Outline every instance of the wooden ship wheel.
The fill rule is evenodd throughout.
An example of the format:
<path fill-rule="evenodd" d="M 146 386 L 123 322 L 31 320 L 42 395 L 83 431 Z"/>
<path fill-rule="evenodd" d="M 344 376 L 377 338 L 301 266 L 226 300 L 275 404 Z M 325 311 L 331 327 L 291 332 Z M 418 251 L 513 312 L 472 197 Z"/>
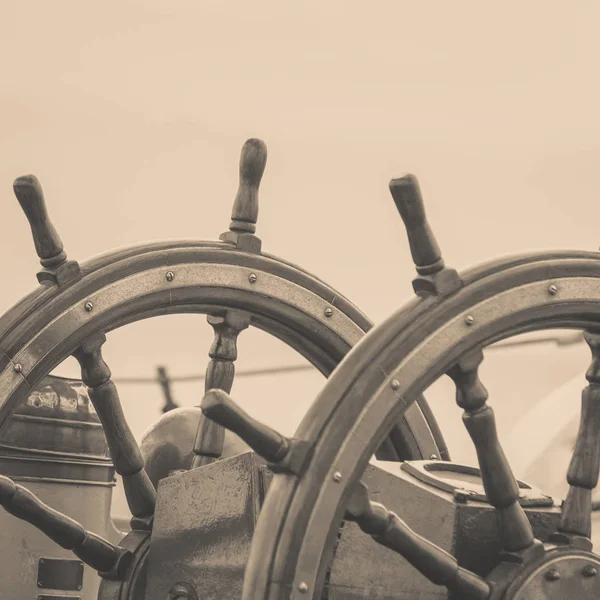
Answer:
<path fill-rule="evenodd" d="M 206 388 L 231 392 L 237 354 L 236 341 L 240 333 L 251 325 L 274 335 L 304 356 L 326 377 L 371 327 L 370 321 L 346 299 L 322 281 L 295 266 L 263 252 L 256 231 L 258 212 L 258 188 L 266 163 L 265 143 L 251 138 L 242 148 L 239 190 L 234 203 L 230 227 L 217 242 L 160 242 L 115 251 L 83 263 L 68 259 L 47 211 L 41 187 L 35 176 L 19 177 L 13 189 L 28 219 L 42 270 L 38 273 L 39 287 L 0 318 L 0 427 L 5 425 L 24 398 L 67 357 L 74 356 L 81 366 L 81 378 L 103 426 L 115 470 L 121 475 L 132 517 L 131 531 L 119 545 L 111 544 L 60 513 L 60 506 L 49 506 L 9 478 L 0 475 L 0 502 L 9 513 L 34 525 L 102 575 L 101 598 L 145 598 L 146 559 L 154 523 L 156 490 L 145 470 L 143 457 L 125 420 L 116 387 L 101 352 L 111 330 L 153 316 L 177 313 L 205 313 L 215 333 L 206 378 Z M 443 439 L 423 397 L 418 399 L 414 409 L 407 411 L 373 452 L 382 460 L 448 458 Z M 222 455 L 224 427 L 209 419 L 200 418 L 189 470 L 210 466 Z M 42 591 L 27 591 L 22 600 Z"/>
<path fill-rule="evenodd" d="M 353 348 L 327 382 L 291 440 L 250 419 L 222 390 L 209 391 L 202 402 L 205 414 L 242 435 L 261 454 L 277 467 L 256 526 L 243 587 L 243 600 L 286 600 L 358 598 L 501 600 L 599 599 L 600 595 L 600 556 L 593 551 L 591 540 L 592 491 L 598 483 L 600 461 L 600 255 L 586 252 L 546 252 L 493 261 L 455 276 L 442 261 L 435 239 L 425 220 L 423 204 L 415 177 L 408 176 L 392 181 L 389 187 L 407 228 L 411 251 L 418 273 L 415 285 L 418 297 L 374 329 Z M 516 480 L 498 438 L 493 410 L 478 372 L 486 346 L 514 335 L 549 328 L 583 329 L 592 356 L 581 400 L 581 422 L 567 476 L 570 491 L 560 507 L 544 493 Z M 431 384 L 446 374 L 455 382 L 457 404 L 464 410 L 463 420 L 477 451 L 479 468 L 432 461 L 369 464 L 370 458 L 397 420 Z"/>

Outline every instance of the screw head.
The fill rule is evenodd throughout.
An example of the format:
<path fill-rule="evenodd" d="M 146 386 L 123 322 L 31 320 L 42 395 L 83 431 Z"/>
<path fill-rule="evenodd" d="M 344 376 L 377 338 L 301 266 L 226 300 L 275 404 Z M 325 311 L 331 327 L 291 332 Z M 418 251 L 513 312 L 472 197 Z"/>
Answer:
<path fill-rule="evenodd" d="M 438 455 L 434 453 L 432 453 L 429 457 L 430 460 L 438 460 Z"/>
<path fill-rule="evenodd" d="M 472 315 L 468 315 L 465 320 L 465 324 L 468 326 L 472 326 L 474 324 L 475 320 L 473 316 Z"/>
<path fill-rule="evenodd" d="M 330 317 L 333 315 L 333 311 L 331 307 L 327 307 L 324 311 L 324 313 L 326 317 Z"/>
<path fill-rule="evenodd" d="M 93 306 L 92 302 L 89 301 L 85 303 L 84 307 L 87 312 L 91 312 L 93 310 Z"/>
<path fill-rule="evenodd" d="M 298 584 L 298 590 L 302 593 L 306 593 L 308 590 L 308 585 L 304 582 L 302 582 Z"/>
<path fill-rule="evenodd" d="M 560 574 L 558 570 L 556 569 L 550 569 L 550 570 L 546 572 L 545 577 L 546 580 L 551 581 L 556 581 L 560 579 Z"/>
<path fill-rule="evenodd" d="M 337 483 L 339 483 L 342 479 L 342 473 L 338 471 L 335 471 L 332 476 L 333 481 Z"/>
<path fill-rule="evenodd" d="M 21 364 L 17 363 L 15 363 L 13 367 L 14 372 L 19 373 L 21 373 L 23 369 Z"/>
<path fill-rule="evenodd" d="M 399 389 L 400 385 L 400 383 L 397 379 L 393 379 L 390 384 L 391 388 L 394 390 L 395 390 Z"/>
<path fill-rule="evenodd" d="M 248 277 L 249 282 L 252 284 L 254 284 L 257 280 L 257 275 L 254 273 L 250 273 Z"/>
<path fill-rule="evenodd" d="M 551 295 L 555 295 L 557 293 L 558 289 L 556 285 L 552 284 L 553 285 L 550 285 L 548 289 L 548 293 Z"/>
<path fill-rule="evenodd" d="M 166 274 L 166 280 L 170 282 L 173 281 L 175 276 L 173 272 L 172 271 L 168 271 Z"/>
<path fill-rule="evenodd" d="M 588 565 L 583 568 L 582 573 L 584 577 L 593 577 L 597 575 L 598 571 L 596 567 L 592 565 Z"/>

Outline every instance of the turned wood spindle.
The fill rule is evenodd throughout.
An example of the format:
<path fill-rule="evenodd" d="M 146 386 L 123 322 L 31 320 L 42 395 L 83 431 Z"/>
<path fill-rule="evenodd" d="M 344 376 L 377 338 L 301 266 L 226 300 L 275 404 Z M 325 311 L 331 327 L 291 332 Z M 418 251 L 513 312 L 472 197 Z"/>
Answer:
<path fill-rule="evenodd" d="M 261 241 L 255 235 L 259 209 L 258 195 L 260 183 L 265 169 L 267 157 L 267 149 L 263 141 L 253 138 L 247 140 L 242 148 L 239 169 L 239 187 L 233 205 L 229 230 L 220 236 L 221 240 L 235 244 L 239 249 L 256 253 L 261 251 Z"/>
<path fill-rule="evenodd" d="M 426 217 L 424 204 L 417 178 L 410 173 L 400 178 L 394 179 L 389 184 L 390 191 L 396 206 L 405 225 L 407 233 L 412 257 L 418 273 L 422 275 L 429 275 L 441 271 L 444 267 L 444 263 L 439 246 Z"/>
<path fill-rule="evenodd" d="M 586 332 L 584 337 L 589 346 L 592 353 L 592 362 L 586 374 L 588 385 L 582 392 L 582 406 L 579 429 L 574 451 L 567 474 L 567 480 L 570 486 L 567 496 L 561 510 L 561 517 L 558 532 L 591 538 L 592 491 L 598 483 L 600 467 L 600 334 Z"/>
<path fill-rule="evenodd" d="M 259 186 L 266 166 L 267 152 L 265 143 L 258 139 L 250 139 L 245 142 L 241 152 L 239 172 L 239 186 L 232 210 L 230 230 L 234 231 L 255 233 L 259 209 L 258 198 Z"/>
<path fill-rule="evenodd" d="M 231 392 L 235 374 L 235 361 L 237 357 L 237 340 L 240 333 L 250 325 L 250 315 L 244 312 L 231 310 L 225 312 L 224 316 L 208 315 L 207 320 L 214 330 L 214 340 L 209 352 L 210 361 L 207 367 L 205 381 L 205 392 L 212 389 L 221 389 L 228 393 Z M 223 451 L 224 437 L 224 428 L 216 422 L 206 418 L 203 413 L 200 419 L 194 445 L 194 454 L 191 469 L 207 464 L 221 457 Z"/>
<path fill-rule="evenodd" d="M 507 552 L 517 552 L 531 547 L 535 542 L 532 527 L 523 509 L 519 503 L 519 487 L 499 441 L 493 409 L 487 405 L 488 393 L 479 378 L 478 370 L 483 358 L 483 352 L 477 350 L 463 357 L 448 373 L 456 385 L 456 403 L 464 409 L 463 421 L 474 443 L 478 458 L 482 480 L 488 502 L 494 507 L 504 548 Z"/>
<path fill-rule="evenodd" d="M 0 475 L 0 504 L 11 514 L 33 525 L 61 547 L 70 550 L 84 562 L 108 578 L 121 578 L 132 556 L 130 552 L 120 547 L 114 545 L 93 533 L 87 531 L 76 521 L 44 504 L 37 496 L 23 486 L 16 484 L 9 478 Z"/>
<path fill-rule="evenodd" d="M 258 454 L 270 462 L 276 463 L 281 461 L 286 455 L 290 447 L 289 440 L 274 430 L 251 417 L 236 404 L 224 390 L 214 389 L 207 392 L 201 404 L 202 411 L 208 418 L 235 433 L 241 438 Z"/>
<path fill-rule="evenodd" d="M 460 598 L 468 598 L 472 600 L 484 600 L 488 598 L 491 590 L 489 584 L 481 577 L 459 566 L 455 558 L 441 548 L 419 535 L 394 513 L 381 504 L 370 501 L 367 488 L 363 482 L 359 482 L 353 491 L 350 501 L 346 508 L 346 519 L 357 523 L 360 528 L 377 542 L 398 553 L 430 581 L 434 584 L 444 586 Z"/>
<path fill-rule="evenodd" d="M 412 258 L 419 276 L 413 282 L 414 291 L 418 294 L 424 294 L 445 295 L 459 288 L 462 284 L 457 272 L 453 269 L 445 267 L 439 246 L 427 219 L 423 200 L 417 179 L 413 174 L 408 174 L 403 177 L 391 180 L 389 187 L 392 197 L 406 228 Z"/>
<path fill-rule="evenodd" d="M 178 404 L 173 401 L 171 389 L 171 382 L 166 370 L 165 366 L 158 366 L 157 369 L 157 378 L 163 392 L 165 400 L 165 404 L 162 409 L 162 412 L 165 413 L 170 411 L 176 408 L 178 408 Z"/>
<path fill-rule="evenodd" d="M 74 261 L 68 261 L 62 242 L 49 216 L 41 184 L 34 175 L 25 175 L 16 179 L 13 184 L 14 193 L 29 223 L 37 255 L 44 270 L 38 274 L 38 281 L 51 281 L 58 284 L 65 283 L 81 275 L 79 265 Z"/>
<path fill-rule="evenodd" d="M 104 430 L 111 456 L 116 472 L 121 475 L 129 507 L 133 516 L 132 528 L 149 528 L 154 511 L 156 492 L 144 468 L 144 461 L 138 445 L 126 421 L 115 384 L 111 380 L 111 371 L 102 356 L 102 347 L 107 338 L 103 333 L 88 340 L 73 354 L 81 366 L 82 380 L 88 388 L 89 397 L 95 408 Z"/>
<path fill-rule="evenodd" d="M 304 465 L 309 453 L 309 448 L 306 442 L 285 437 L 269 427 L 251 417 L 236 404 L 227 393 L 219 389 L 212 389 L 207 392 L 202 401 L 201 408 L 204 415 L 209 419 L 239 436 L 253 450 L 271 464 L 272 470 L 279 470 L 292 473 L 299 474 Z"/>

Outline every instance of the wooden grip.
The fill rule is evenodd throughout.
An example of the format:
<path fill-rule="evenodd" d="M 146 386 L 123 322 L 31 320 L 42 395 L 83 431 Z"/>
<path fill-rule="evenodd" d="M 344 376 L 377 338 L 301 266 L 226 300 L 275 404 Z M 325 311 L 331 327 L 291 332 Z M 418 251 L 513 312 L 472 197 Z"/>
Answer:
<path fill-rule="evenodd" d="M 7 477 L 0 476 L 0 504 L 11 514 L 31 524 L 41 531 L 56 543 L 66 549 L 71 550 L 84 562 L 100 572 L 109 572 L 114 570 L 128 552 L 123 549 L 113 545 L 95 534 L 88 532 L 77 522 L 65 515 L 51 508 L 39 500 L 31 491 L 15 483 Z"/>
<path fill-rule="evenodd" d="M 241 152 L 239 175 L 239 187 L 232 210 L 232 220 L 230 226 L 230 231 L 255 233 L 258 214 L 258 190 L 266 166 L 267 152 L 266 145 L 261 140 L 252 138 L 246 141 Z"/>
<path fill-rule="evenodd" d="M 43 267 L 51 269 L 59 266 L 66 261 L 66 257 L 61 240 L 49 217 L 41 185 L 34 175 L 26 175 L 15 179 L 13 186 L 14 192 L 29 222 L 37 254 Z"/>
<path fill-rule="evenodd" d="M 89 396 L 101 422 L 116 472 L 121 475 L 129 507 L 135 519 L 150 519 L 154 513 L 155 501 L 155 490 L 144 468 L 144 459 L 137 443 L 126 421 L 115 384 L 111 380 L 111 371 L 102 356 L 102 346 L 106 339 L 105 335 L 101 334 L 87 340 L 73 354 L 81 367 L 82 380 L 87 387 Z"/>
<path fill-rule="evenodd" d="M 372 536 L 375 541 L 398 553 L 430 581 L 438 585 L 442 585 L 457 594 L 457 597 L 468 597 L 474 600 L 484 600 L 488 598 L 491 590 L 487 582 L 475 574 L 460 568 L 455 558 L 441 548 L 419 535 L 394 513 L 387 510 L 385 506 L 370 501 L 367 488 L 362 481 L 354 489 L 349 503 L 346 509 L 346 519 L 356 522 L 363 531 Z"/>
<path fill-rule="evenodd" d="M 239 407 L 235 403 L 225 391 L 217 389 L 208 390 L 202 401 L 201 408 L 206 417 L 236 434 L 244 441 L 258 454 L 268 461 L 274 463 L 279 463 L 285 458 L 290 448 L 290 441 L 272 429 L 252 418 Z"/>
<path fill-rule="evenodd" d="M 412 257 L 418 273 L 422 275 L 430 275 L 442 270 L 444 266 L 440 249 L 427 220 L 423 201 L 417 179 L 414 175 L 409 174 L 400 178 L 392 180 L 389 185 L 391 194 L 406 228 Z"/>

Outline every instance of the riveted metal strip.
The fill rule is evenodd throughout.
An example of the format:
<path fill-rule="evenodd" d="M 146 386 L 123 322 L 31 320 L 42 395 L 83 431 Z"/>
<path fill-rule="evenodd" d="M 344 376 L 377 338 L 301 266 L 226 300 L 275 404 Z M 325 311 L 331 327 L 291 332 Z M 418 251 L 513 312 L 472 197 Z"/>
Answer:
<path fill-rule="evenodd" d="M 332 466 L 332 470 L 345 475 L 343 481 L 349 481 L 348 474 L 357 467 L 357 457 L 363 455 L 381 425 L 403 400 L 404 393 L 412 383 L 427 377 L 430 366 L 438 361 L 461 340 L 469 336 L 477 337 L 478 332 L 501 320 L 510 317 L 516 322 L 520 313 L 530 315 L 531 310 L 553 305 L 575 303 L 600 303 L 600 280 L 596 278 L 574 277 L 532 283 L 509 289 L 474 305 L 457 315 L 424 339 L 409 352 L 370 399 L 346 436 Z M 330 477 L 323 482 L 309 520 L 298 557 L 295 580 L 290 596 L 292 600 L 304 599 L 314 591 L 325 541 L 346 487 Z M 309 471 L 305 480 L 300 485 L 311 485 Z"/>

